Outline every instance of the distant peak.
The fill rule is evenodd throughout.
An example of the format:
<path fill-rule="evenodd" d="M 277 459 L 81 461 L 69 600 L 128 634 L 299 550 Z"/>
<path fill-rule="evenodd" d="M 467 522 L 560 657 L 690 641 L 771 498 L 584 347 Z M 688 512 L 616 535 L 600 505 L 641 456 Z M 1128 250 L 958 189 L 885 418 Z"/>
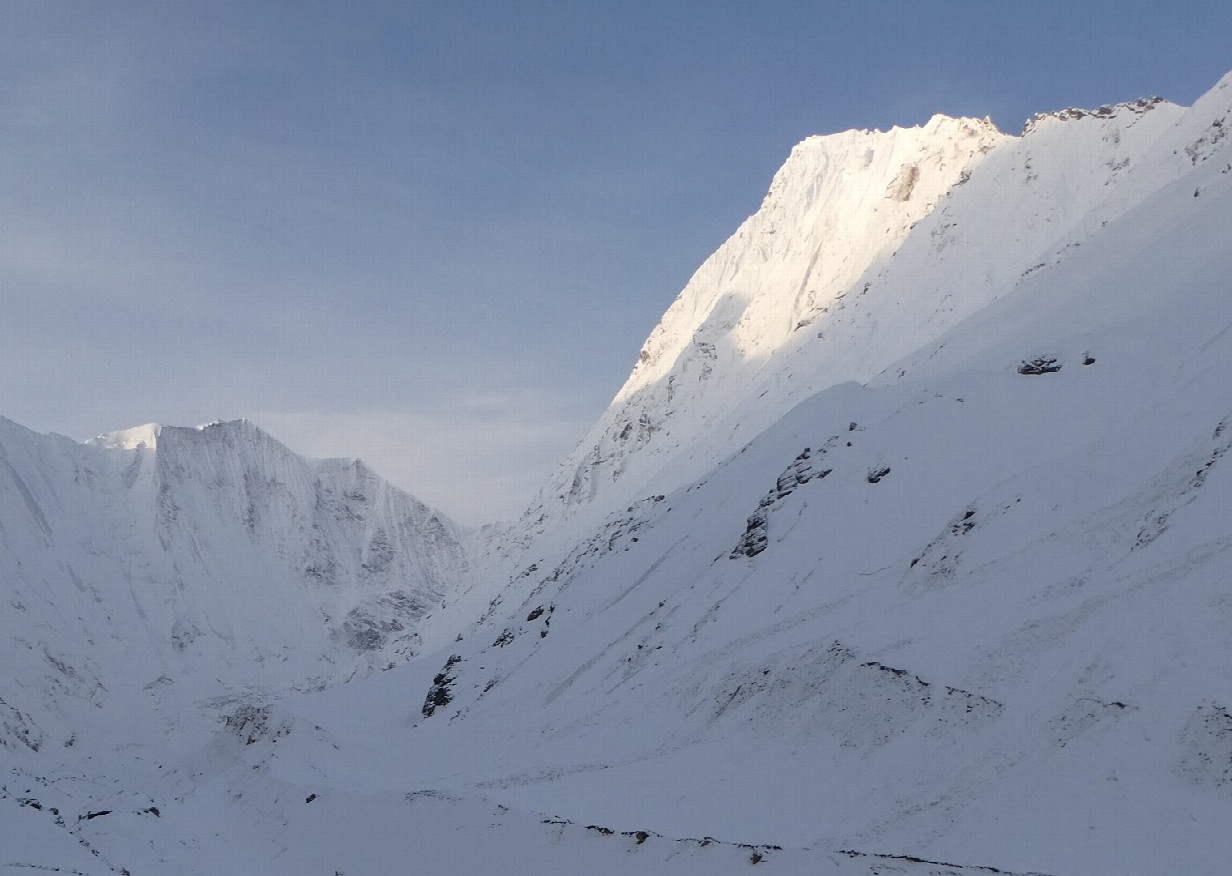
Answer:
<path fill-rule="evenodd" d="M 812 134 L 796 145 L 797 150 L 809 145 L 824 144 L 828 142 L 841 142 L 853 137 L 894 138 L 904 134 L 922 134 L 947 138 L 964 135 L 998 134 L 1002 133 L 990 117 L 979 118 L 962 116 L 957 117 L 939 113 L 933 115 L 926 123 L 906 126 L 894 125 L 888 130 L 877 128 L 850 129 L 841 132 L 826 134 Z"/>
<path fill-rule="evenodd" d="M 201 432 L 212 429 L 220 429 L 226 431 L 260 431 L 253 422 L 246 418 L 239 418 L 239 419 L 223 421 L 218 419 L 203 423 L 194 427 L 195 431 Z"/>
<path fill-rule="evenodd" d="M 1113 119 L 1127 114 L 1141 115 L 1154 109 L 1160 104 L 1171 104 L 1172 102 L 1160 96 L 1156 95 L 1127 102 L 1109 105 L 1102 105 L 1094 109 L 1074 107 L 1050 112 L 1036 114 L 1025 123 L 1023 130 L 1023 136 L 1033 133 L 1042 123 L 1052 120 L 1066 122 L 1090 118 L 1105 119 Z"/>
<path fill-rule="evenodd" d="M 120 450 L 156 449 L 166 430 L 168 439 L 175 432 L 206 432 L 212 430 L 218 430 L 223 433 L 234 432 L 260 432 L 250 420 L 242 418 L 228 421 L 215 420 L 192 427 L 176 427 L 152 423 L 102 434 L 86 442 L 88 445 Z"/>
<path fill-rule="evenodd" d="M 85 443 L 92 445 L 109 449 L 131 450 L 156 448 L 158 440 L 162 430 L 162 425 L 155 423 L 149 423 L 139 426 L 101 434 Z"/>
<path fill-rule="evenodd" d="M 979 118 L 962 116 L 956 117 L 938 113 L 933 115 L 923 127 L 926 131 L 948 131 L 952 129 L 961 129 L 969 132 L 986 133 L 1002 133 L 990 117 Z"/>

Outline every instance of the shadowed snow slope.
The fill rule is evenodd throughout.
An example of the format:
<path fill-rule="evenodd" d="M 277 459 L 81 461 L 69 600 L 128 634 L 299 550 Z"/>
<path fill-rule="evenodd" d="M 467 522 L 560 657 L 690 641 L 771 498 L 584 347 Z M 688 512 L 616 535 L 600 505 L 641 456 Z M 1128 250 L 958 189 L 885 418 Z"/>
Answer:
<path fill-rule="evenodd" d="M 248 692 L 278 692 L 343 680 L 360 668 L 400 662 L 416 650 L 418 623 L 466 569 L 466 558 L 452 523 L 381 480 L 357 461 L 305 461 L 244 420 L 193 429 L 147 426 L 101 437 L 85 446 L 54 436 L 40 436 L 0 419 L 0 573 L 4 583 L 3 640 L 5 675 L 0 680 L 0 745 L 12 748 L 86 744 L 102 722 L 128 726 L 157 710 L 169 729 L 192 719 L 201 704 L 241 699 Z"/>
<path fill-rule="evenodd" d="M 979 121 L 937 118 L 921 129 L 809 139 L 793 153 L 762 208 L 700 271 L 654 332 L 624 391 L 524 519 L 489 536 L 490 551 L 419 627 L 424 653 L 393 669 L 318 690 L 232 702 L 217 723 L 181 737 L 137 732 L 128 747 L 111 738 L 105 761 L 44 732 L 38 752 L 28 742 L 48 708 L 92 702 L 92 655 L 125 649 L 107 614 L 167 630 L 175 612 L 139 588 L 173 588 L 178 563 L 231 561 L 175 521 L 221 515 L 264 533 L 286 532 L 290 506 L 266 499 L 254 513 L 224 450 L 186 449 L 211 431 L 188 432 L 165 459 L 184 485 L 163 501 L 148 446 L 166 447 L 169 430 L 110 436 L 114 451 L 63 444 L 3 425 L 5 572 L 24 584 L 8 620 L 23 651 L 5 691 L 0 863 L 91 873 L 680 873 L 965 874 L 1219 874 L 1232 858 L 1232 456 L 1232 145 L 1232 80 L 1226 79 L 1189 110 L 1159 100 L 1037 117 L 1017 139 Z M 321 608 L 324 583 L 288 594 L 248 670 L 267 687 L 274 646 L 304 648 L 297 612 L 315 613 L 315 636 L 339 649 L 349 606 Z M 133 565 L 118 590 L 70 603 L 90 563 L 117 563 L 57 534 L 107 527 Z M 183 716 L 172 671 L 114 673 L 156 709 Z M 336 575 L 365 568 L 357 547 L 349 530 L 330 543 Z M 241 660 L 212 645 L 227 695 L 241 691 Z M 260 540 L 304 575 L 299 538 Z M 151 634 L 140 659 L 178 660 L 174 646 Z M 456 573 L 462 554 L 442 534 L 433 558 Z M 20 631 L 26 604 L 40 604 L 41 634 Z M 228 630 L 217 620 L 189 646 Z M 76 504 L 72 489 L 112 498 Z"/>

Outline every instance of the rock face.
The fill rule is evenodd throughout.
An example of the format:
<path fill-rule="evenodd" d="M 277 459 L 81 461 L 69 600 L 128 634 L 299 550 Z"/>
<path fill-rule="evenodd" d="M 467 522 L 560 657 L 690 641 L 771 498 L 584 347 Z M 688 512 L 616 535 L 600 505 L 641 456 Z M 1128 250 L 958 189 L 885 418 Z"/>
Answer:
<path fill-rule="evenodd" d="M 83 446 L 55 436 L 38 436 L 8 421 L 0 421 L 0 572 L 5 584 L 4 638 L 6 677 L 0 681 L 0 698 L 7 704 L 6 737 L 28 743 L 36 735 L 20 729 L 23 721 L 59 725 L 57 735 L 68 738 L 76 725 L 47 715 L 47 710 L 74 712 L 85 703 L 109 713 L 135 685 L 138 700 L 179 693 L 191 701 L 235 695 L 237 690 L 288 690 L 344 679 L 361 667 L 382 668 L 416 653 L 420 621 L 460 579 L 468 562 L 459 531 L 448 519 L 386 483 L 357 461 L 302 459 L 245 420 L 193 428 L 148 426 L 103 436 Z"/>

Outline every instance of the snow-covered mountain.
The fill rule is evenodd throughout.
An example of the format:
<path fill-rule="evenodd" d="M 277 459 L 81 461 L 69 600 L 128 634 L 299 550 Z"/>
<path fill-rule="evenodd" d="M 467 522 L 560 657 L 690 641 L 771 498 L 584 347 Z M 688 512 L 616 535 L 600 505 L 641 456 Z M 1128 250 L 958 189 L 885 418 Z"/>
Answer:
<path fill-rule="evenodd" d="M 541 513 L 554 517 L 597 501 L 607 509 L 696 479 L 813 393 L 845 381 L 884 379 L 895 362 L 948 331 L 1040 270 L 1056 265 L 1130 207 L 1217 150 L 1229 103 L 1223 83 L 1190 111 L 1157 97 L 1090 111 L 1072 110 L 1036 116 L 1020 138 L 1000 133 L 989 121 L 935 117 L 924 127 L 812 137 L 797 146 L 776 176 L 761 208 L 700 268 L 644 344 L 637 365 L 607 411 L 544 491 Z"/>
<path fill-rule="evenodd" d="M 1232 393 L 1232 162 L 1232 75 L 1189 109 L 1158 99 L 1037 116 L 1017 138 L 976 120 L 935 118 L 924 128 L 814 137 L 794 149 L 761 209 L 699 271 L 650 337 L 624 390 L 522 520 L 468 541 L 438 516 L 344 465 L 301 461 L 246 424 L 120 434 L 85 448 L 4 425 L 0 474 L 5 580 L 22 582 L 5 615 L 15 642 L 0 767 L 0 864 L 86 873 L 681 873 L 976 874 L 1221 874 L 1232 848 L 1232 598 L 1226 578 L 1232 542 Z M 106 680 L 193 732 L 108 734 L 103 744 L 28 744 L 27 725 L 71 726 L 49 713 L 71 702 L 84 732 L 91 700 L 93 661 L 112 667 Z M 226 704 L 209 723 L 175 692 L 188 665 L 171 635 L 181 614 L 197 618 L 192 691 L 208 667 Z M 422 653 L 392 670 L 306 691 L 342 653 L 350 672 L 370 638 L 395 663 L 413 621 Z M 418 600 L 405 617 L 387 599 L 393 588 Z M 294 671 L 271 667 L 281 647 L 295 652 Z M 220 628 L 251 651 L 227 657 Z M 282 570 L 256 586 L 239 569 Z"/>
<path fill-rule="evenodd" d="M 199 709 L 339 682 L 360 670 L 400 663 L 417 650 L 419 622 L 459 582 L 469 563 L 457 529 L 448 519 L 387 484 L 360 463 L 348 460 L 311 461 L 301 458 L 245 420 L 187 429 L 147 426 L 107 435 L 83 445 L 55 436 L 38 436 L 9 421 L 0 419 L 0 579 L 4 584 L 3 643 L 4 676 L 0 678 L 0 747 L 37 749 L 82 743 L 105 722 L 130 729 L 136 715 L 158 712 L 162 733 L 198 719 Z"/>

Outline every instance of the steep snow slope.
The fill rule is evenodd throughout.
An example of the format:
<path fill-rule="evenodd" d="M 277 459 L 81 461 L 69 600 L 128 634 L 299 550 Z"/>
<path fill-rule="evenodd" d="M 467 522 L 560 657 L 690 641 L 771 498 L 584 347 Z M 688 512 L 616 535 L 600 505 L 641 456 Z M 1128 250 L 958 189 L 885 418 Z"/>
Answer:
<path fill-rule="evenodd" d="M 129 734 L 152 711 L 160 713 L 158 732 L 192 724 L 199 708 L 209 702 L 242 700 L 246 692 L 277 692 L 346 679 L 362 666 L 383 667 L 415 652 L 420 619 L 456 584 L 467 566 L 466 554 L 450 521 L 384 482 L 358 462 L 304 460 L 246 421 L 213 424 L 195 429 L 148 426 L 101 437 L 87 447 L 56 436 L 40 436 L 0 419 L 0 580 L 4 581 L 5 610 L 0 616 L 5 672 L 0 681 L 0 746 L 33 749 L 85 743 L 108 720 Z"/>
<path fill-rule="evenodd" d="M 621 511 L 559 564 L 527 570 L 508 585 L 487 621 L 438 657 L 406 668 L 426 699 L 397 709 L 375 737 L 400 750 L 385 782 L 489 799 L 619 831 L 647 828 L 672 837 L 715 837 L 801 849 L 843 849 L 1054 873 L 1220 873 L 1232 849 L 1232 608 L 1226 579 L 1232 543 L 1232 396 L 1232 294 L 1232 172 L 1225 161 L 1208 159 L 1124 211 L 1062 260 L 1025 277 L 995 303 L 904 360 L 878 385 L 839 385 L 811 397 L 701 481 Z M 330 717 L 374 707 L 380 691 L 353 688 L 288 707 L 355 744 L 373 738 L 364 726 Z"/>
<path fill-rule="evenodd" d="M 1010 290 L 1025 276 L 1057 262 L 1100 231 L 1106 222 L 1188 168 L 1188 161 L 1172 161 L 1171 150 L 1193 142 L 1187 127 L 1226 115 L 1227 103 L 1209 100 L 1189 111 L 1155 97 L 1091 112 L 1075 110 L 1036 117 L 1020 139 L 999 133 L 986 121 L 935 117 L 925 128 L 861 131 L 811 138 L 798 145 L 774 180 L 762 207 L 702 266 L 647 340 L 632 374 L 601 420 L 554 477 L 533 514 L 555 518 L 596 506 L 601 513 L 696 478 L 814 392 L 847 380 L 866 381 Z"/>

